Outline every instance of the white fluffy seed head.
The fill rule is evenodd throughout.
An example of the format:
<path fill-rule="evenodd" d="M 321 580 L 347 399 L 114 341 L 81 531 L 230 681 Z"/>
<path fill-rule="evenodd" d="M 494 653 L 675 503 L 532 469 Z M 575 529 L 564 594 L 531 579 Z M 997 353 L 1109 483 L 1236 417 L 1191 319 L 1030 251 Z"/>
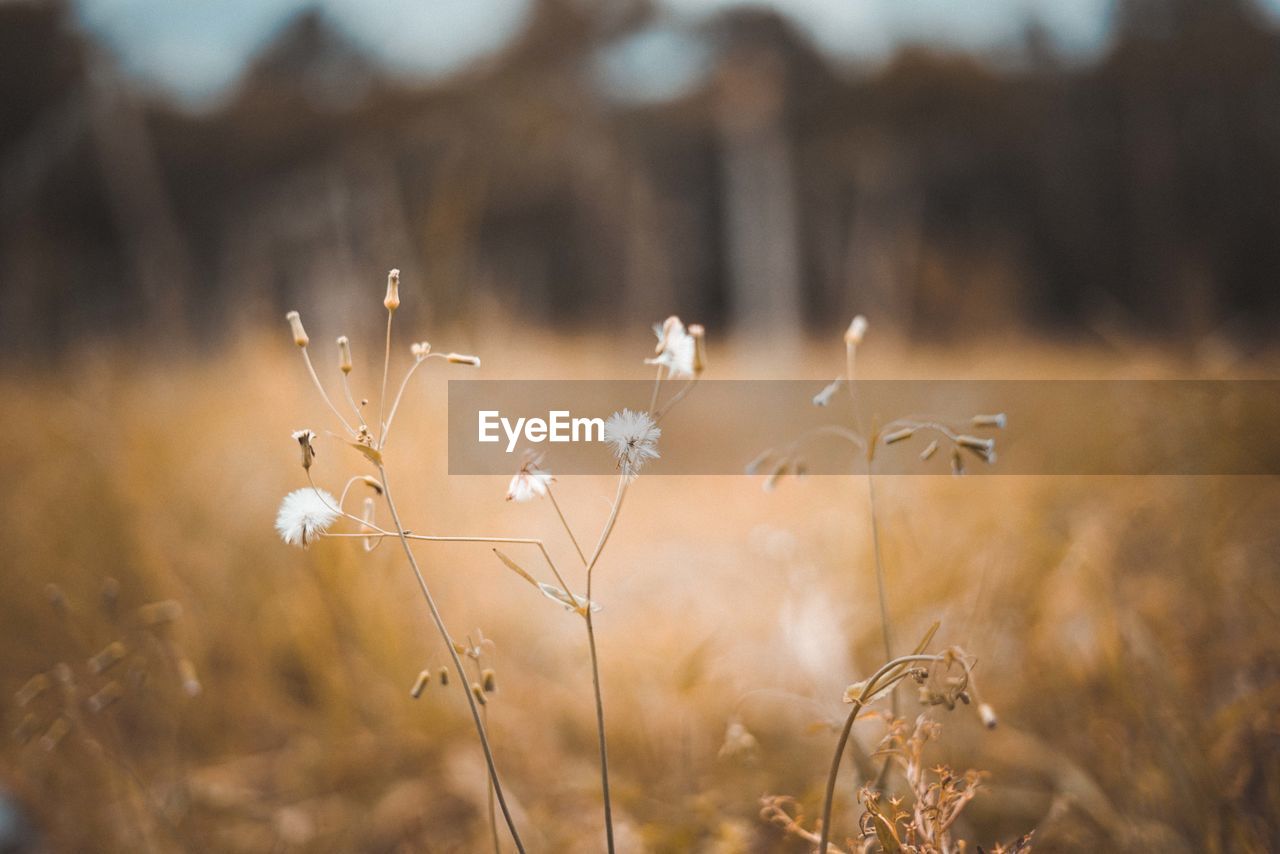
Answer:
<path fill-rule="evenodd" d="M 647 460 L 660 458 L 656 446 L 662 431 L 647 412 L 638 412 L 625 409 L 614 414 L 605 422 L 604 439 L 611 447 L 623 474 L 631 478 L 636 477 Z"/>
<path fill-rule="evenodd" d="M 324 490 L 308 487 L 296 490 L 286 495 L 280 506 L 276 522 L 276 529 L 285 543 L 306 548 L 330 526 L 339 516 L 336 499 Z"/>

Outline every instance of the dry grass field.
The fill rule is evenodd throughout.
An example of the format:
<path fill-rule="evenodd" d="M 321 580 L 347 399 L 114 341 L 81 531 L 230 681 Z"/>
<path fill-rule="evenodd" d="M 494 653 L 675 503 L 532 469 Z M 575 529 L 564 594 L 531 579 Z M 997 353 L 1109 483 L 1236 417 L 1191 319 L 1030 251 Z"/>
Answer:
<path fill-rule="evenodd" d="M 10 367 L 0 379 L 8 426 L 0 457 L 0 695 L 7 732 L 0 746 L 0 780 L 54 851 L 481 851 L 491 848 L 485 768 L 459 684 L 431 683 L 416 701 L 409 694 L 419 670 L 450 664 L 396 543 L 365 553 L 357 539 L 325 539 L 305 551 L 283 545 L 272 528 L 281 496 L 304 483 L 291 430 L 328 423 L 282 328 L 209 356 L 162 358 L 142 352 L 88 349 L 55 365 Z M 924 762 L 985 771 L 980 791 L 955 823 L 954 835 L 986 850 L 1033 830 L 1036 851 L 1262 851 L 1280 843 L 1280 482 L 1266 478 L 944 477 L 880 477 L 877 498 L 893 627 L 902 646 L 941 623 L 933 649 L 962 645 L 1001 724 L 987 732 L 971 706 L 920 708 L 914 687 L 899 689 L 905 718 L 927 711 L 942 727 Z M 598 573 L 596 628 L 607 712 L 617 846 L 620 851 L 775 852 L 813 848 L 760 817 L 762 795 L 794 796 L 812 829 L 850 685 L 883 664 L 865 482 L 859 477 L 814 477 L 764 492 L 757 477 L 642 477 L 634 484 Z M 590 665 L 578 620 L 508 573 L 485 545 L 425 543 L 415 549 L 454 635 L 482 638 L 498 686 L 484 707 L 505 790 L 529 851 L 602 851 L 604 838 Z M 578 585 L 582 570 L 549 505 L 504 501 L 506 479 L 446 476 L 444 373 L 433 373 L 409 394 L 388 461 L 407 526 L 423 531 L 542 537 Z M 953 350 L 911 347 L 885 334 L 859 366 L 871 377 L 1199 376 L 1227 370 L 1135 348 L 1092 352 L 1021 343 Z M 484 356 L 484 377 L 642 377 L 643 336 L 560 339 L 508 330 L 448 342 Z M 711 377 L 829 376 L 840 351 L 818 341 L 786 363 L 713 343 Z M 584 531 L 597 531 L 607 515 L 613 480 L 580 476 L 559 481 L 556 498 Z M 854 766 L 847 763 L 837 794 L 832 837 L 844 851 L 860 827 Z M 362 470 L 360 457 L 322 438 L 318 466 L 328 487 Z M 864 749 L 874 749 L 885 726 L 868 718 L 853 729 Z M 531 566 L 537 556 L 512 546 L 512 557 Z"/>

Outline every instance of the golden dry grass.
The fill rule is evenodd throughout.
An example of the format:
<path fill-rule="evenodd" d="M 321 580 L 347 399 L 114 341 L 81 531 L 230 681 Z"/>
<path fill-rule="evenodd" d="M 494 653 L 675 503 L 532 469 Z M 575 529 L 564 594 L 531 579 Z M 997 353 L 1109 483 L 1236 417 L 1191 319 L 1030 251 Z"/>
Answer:
<path fill-rule="evenodd" d="M 366 556 L 355 541 L 323 541 L 305 553 L 280 544 L 271 527 L 279 497 L 302 483 L 290 430 L 327 423 L 294 354 L 273 336 L 214 357 L 155 362 L 133 353 L 88 354 L 61 367 L 13 372 L 0 382 L 11 426 L 0 450 L 0 684 L 10 730 L 24 715 L 9 699 L 30 675 L 66 661 L 84 682 L 84 660 L 120 634 L 98 605 L 105 578 L 119 579 L 123 612 L 155 599 L 179 600 L 184 617 L 163 633 L 194 662 L 204 691 L 192 699 L 179 691 L 168 650 L 158 645 L 145 657 L 150 677 L 99 716 L 89 716 L 50 751 L 6 737 L 0 750 L 0 780 L 34 813 L 54 850 L 482 850 L 486 844 L 484 769 L 457 685 L 408 697 L 418 670 L 447 663 L 407 569 L 392 543 Z M 941 619 L 940 644 L 959 643 L 978 657 L 983 690 L 1003 722 L 987 734 L 971 714 L 944 713 L 934 761 L 988 770 L 987 788 L 966 810 L 959 835 L 987 845 L 1037 828 L 1037 850 L 1260 850 L 1280 840 L 1280 483 L 1268 478 L 883 478 L 880 493 L 890 605 L 899 638 L 913 638 Z M 791 794 L 816 814 L 844 689 L 882 661 L 864 483 L 854 478 L 814 478 L 765 495 L 751 478 L 640 478 L 600 569 L 600 636 L 620 850 L 715 852 L 804 850 L 757 817 L 762 793 Z M 578 625 L 505 572 L 485 546 L 450 544 L 418 548 L 454 635 L 480 628 L 493 642 L 500 689 L 489 709 L 497 758 L 531 851 L 600 851 L 602 836 L 589 665 Z M 504 503 L 502 479 L 445 477 L 443 380 L 431 379 L 407 402 L 391 464 L 407 524 L 418 530 L 547 536 L 557 554 L 572 555 L 547 506 Z M 1057 352 L 1033 347 L 918 355 L 890 343 L 865 368 L 875 376 L 1173 375 L 1186 369 L 1159 357 Z M 598 339 L 478 345 L 489 376 L 635 376 L 633 361 Z M 588 530 L 604 521 L 611 483 L 572 477 L 557 492 L 568 513 Z M 713 377 L 786 373 L 746 351 L 715 362 Z M 728 723 L 738 719 L 760 742 L 753 756 L 718 757 Z M 328 485 L 359 466 L 333 442 L 322 445 L 318 469 Z M 855 786 L 846 779 L 836 811 L 841 835 L 856 832 Z M 830 374 L 825 345 L 798 361 L 810 376 Z M 48 604 L 48 583 L 64 592 L 72 610 L 64 619 Z M 870 721 L 856 731 L 869 744 L 877 736 Z"/>

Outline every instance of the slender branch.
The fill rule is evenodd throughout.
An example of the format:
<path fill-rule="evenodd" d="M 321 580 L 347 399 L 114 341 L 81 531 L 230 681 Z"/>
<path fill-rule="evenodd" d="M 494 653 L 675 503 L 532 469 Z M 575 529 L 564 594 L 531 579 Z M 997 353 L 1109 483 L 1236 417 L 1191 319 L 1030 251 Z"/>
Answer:
<path fill-rule="evenodd" d="M 366 426 L 361 408 L 356 403 L 350 389 L 349 379 L 347 373 L 343 372 L 341 379 L 342 385 L 347 402 L 352 408 L 355 413 L 359 423 L 362 427 Z"/>
<path fill-rule="evenodd" d="M 310 376 L 321 396 L 332 412 L 338 419 L 350 435 L 355 436 L 356 432 L 338 410 L 328 395 L 320 381 L 309 355 L 306 346 L 300 348 L 303 359 Z"/>
<path fill-rule="evenodd" d="M 558 516 L 578 555 L 584 566 L 586 565 L 587 559 L 557 501 L 549 485 L 547 487 L 547 494 Z"/>
<path fill-rule="evenodd" d="M 662 364 L 658 366 L 656 371 L 650 406 L 648 410 L 650 413 L 654 412 L 657 406 L 657 401 L 659 393 L 659 388 L 662 380 L 663 370 Z"/>
<path fill-rule="evenodd" d="M 661 410 L 653 416 L 655 424 L 660 423 L 663 417 L 669 413 L 692 389 L 697 382 L 699 378 L 696 374 L 674 395 L 664 405 Z"/>
<path fill-rule="evenodd" d="M 885 688 L 889 688 L 908 675 L 908 670 L 892 673 L 894 669 L 913 662 L 932 662 L 944 660 L 944 656 L 915 654 L 904 656 L 886 663 L 866 682 L 860 695 L 852 701 L 852 707 L 844 723 L 830 767 L 824 795 L 823 813 L 820 828 L 819 854 L 827 854 L 829 842 L 832 810 L 835 789 L 843 753 L 849 740 L 853 725 L 859 713 L 869 700 Z M 887 677 L 886 685 L 880 686 L 879 681 Z"/>
<path fill-rule="evenodd" d="M 591 558 L 587 563 L 586 605 L 584 611 L 592 669 L 593 687 L 596 713 L 601 772 L 602 790 L 604 803 L 607 850 L 610 854 L 615 853 L 611 798 L 608 769 L 608 759 L 604 711 L 593 617 L 591 608 L 593 571 L 615 525 L 628 485 L 628 478 L 623 474 L 619 479 L 618 489 L 610 513 Z"/>
<path fill-rule="evenodd" d="M 386 401 L 386 391 L 390 358 L 392 324 L 395 310 L 389 308 L 387 321 L 385 341 L 384 366 L 381 389 L 379 400 L 379 428 L 378 447 L 382 447 L 385 441 L 387 427 L 384 417 Z"/>
<path fill-rule="evenodd" d="M 463 683 L 464 689 L 468 681 L 465 670 L 415 557 L 397 511 L 389 486 L 384 466 L 378 464 L 378 470 L 389 511 L 407 559 L 414 573 L 433 620 L 452 659 L 454 667 Z M 480 716 L 475 699 L 470 690 L 463 690 L 479 737 L 493 790 L 515 844 L 520 854 L 524 854 L 525 850 L 502 790 L 484 723 Z"/>

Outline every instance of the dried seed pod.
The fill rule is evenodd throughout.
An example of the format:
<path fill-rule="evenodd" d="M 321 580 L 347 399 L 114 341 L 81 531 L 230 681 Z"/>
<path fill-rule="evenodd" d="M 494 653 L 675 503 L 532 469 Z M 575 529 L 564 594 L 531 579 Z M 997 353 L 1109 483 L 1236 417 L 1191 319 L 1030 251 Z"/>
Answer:
<path fill-rule="evenodd" d="M 89 709 L 92 713 L 97 714 L 104 710 L 123 696 L 123 690 L 118 682 L 112 681 L 107 683 L 104 687 L 90 697 L 87 702 Z"/>
<path fill-rule="evenodd" d="M 182 605 L 175 600 L 163 600 L 145 604 L 137 609 L 136 616 L 141 623 L 146 626 L 155 626 L 176 621 L 182 614 Z"/>
<path fill-rule="evenodd" d="M 447 667 L 440 667 L 438 674 L 440 683 L 442 687 L 448 687 L 450 675 Z"/>
<path fill-rule="evenodd" d="M 971 418 L 971 424 L 976 427 L 986 427 L 998 429 L 1002 429 L 1006 428 L 1007 420 L 1004 412 L 992 414 L 982 414 L 976 415 Z"/>
<path fill-rule="evenodd" d="M 353 365 L 350 344 L 348 337 L 344 335 L 337 338 L 337 345 L 339 353 L 339 365 L 340 369 L 343 374 L 348 374 L 353 370 Z"/>
<path fill-rule="evenodd" d="M 481 705 L 487 705 L 487 699 L 483 690 L 480 685 L 476 683 L 471 683 L 470 688 L 471 692 L 476 701 Z"/>
<path fill-rule="evenodd" d="M 14 695 L 15 703 L 20 707 L 24 707 L 47 690 L 51 684 L 48 676 L 42 672 L 31 677 Z"/>
<path fill-rule="evenodd" d="M 850 325 L 844 335 L 844 340 L 847 345 L 856 346 L 862 343 L 868 324 L 866 317 L 860 314 L 854 317 Z"/>
<path fill-rule="evenodd" d="M 306 347 L 309 342 L 309 338 L 304 328 L 298 311 L 291 311 L 286 314 L 286 320 L 289 322 L 295 345 L 301 348 Z"/>
<path fill-rule="evenodd" d="M 988 729 L 994 729 L 998 724 L 998 718 L 990 704 L 984 702 L 979 704 L 978 709 L 980 718 L 984 726 Z"/>
<path fill-rule="evenodd" d="M 190 697 L 198 696 L 202 691 L 202 685 L 198 679 L 194 665 L 189 659 L 183 657 L 179 659 L 177 666 L 179 678 L 184 692 Z"/>
<path fill-rule="evenodd" d="M 477 367 L 481 366 L 481 361 L 479 357 L 472 355 L 453 353 L 446 354 L 446 361 L 456 364 L 462 364 Z"/>
<path fill-rule="evenodd" d="M 924 449 L 919 456 L 920 460 L 927 461 L 938 451 L 939 444 L 936 439 L 930 442 Z"/>
<path fill-rule="evenodd" d="M 384 298 L 384 307 L 390 312 L 394 312 L 400 305 L 400 299 L 398 291 L 399 286 L 400 272 L 398 269 L 391 269 L 388 274 L 386 294 Z"/>
<path fill-rule="evenodd" d="M 908 439 L 916 432 L 917 428 L 913 427 L 905 427 L 883 436 L 882 440 L 885 445 L 892 444 Z"/>
<path fill-rule="evenodd" d="M 490 668 L 486 668 L 482 672 L 481 676 L 482 680 L 481 684 L 485 693 L 492 693 L 496 692 L 496 675 L 494 670 Z"/>
<path fill-rule="evenodd" d="M 428 685 L 431 675 L 429 670 L 424 669 L 418 675 L 411 689 L 410 694 L 413 699 L 418 699 Z"/>
<path fill-rule="evenodd" d="M 33 737 L 39 722 L 35 715 L 28 713 L 22 719 L 12 733 L 13 738 L 20 744 L 25 744 Z"/>
<path fill-rule="evenodd" d="M 60 743 L 70 730 L 70 725 L 64 717 L 58 717 L 40 738 L 39 743 L 42 749 L 48 752 L 52 752 Z"/>
<path fill-rule="evenodd" d="M 688 328 L 689 335 L 694 339 L 695 345 L 693 367 L 695 375 L 700 375 L 705 371 L 707 364 L 707 360 L 705 338 L 705 328 L 700 324 L 691 324 Z"/>
<path fill-rule="evenodd" d="M 124 658 L 127 652 L 124 644 L 119 641 L 114 641 L 88 659 L 87 665 L 90 673 L 97 675 L 106 671 Z"/>

